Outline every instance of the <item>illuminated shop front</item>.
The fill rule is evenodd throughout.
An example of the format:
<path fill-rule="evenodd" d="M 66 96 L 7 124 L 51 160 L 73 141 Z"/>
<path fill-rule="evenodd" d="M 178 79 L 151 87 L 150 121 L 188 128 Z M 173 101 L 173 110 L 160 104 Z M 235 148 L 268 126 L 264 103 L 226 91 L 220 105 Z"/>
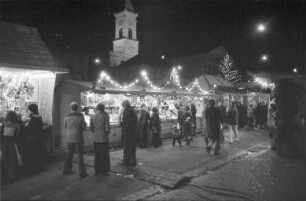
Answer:
<path fill-rule="evenodd" d="M 39 112 L 42 117 L 44 125 L 44 129 L 47 133 L 46 136 L 50 137 L 48 140 L 49 148 L 53 147 L 52 142 L 52 129 L 48 129 L 53 126 L 53 98 L 56 79 L 56 74 L 61 73 L 67 73 L 67 69 L 59 68 L 55 60 L 52 56 L 42 39 L 37 29 L 30 27 L 3 22 L 1 20 L 0 25 L 0 82 L 0 121 L 8 110 L 13 110 L 20 116 L 22 121 L 28 117 L 27 109 L 28 105 L 33 103 L 37 104 L 39 108 Z"/>
<path fill-rule="evenodd" d="M 48 71 L 18 69 L 1 67 L 0 70 L 0 83 L 1 87 L 0 92 L 0 110 L 3 114 L 7 111 L 12 110 L 20 114 L 22 119 L 23 120 L 28 117 L 27 110 L 28 105 L 34 103 L 39 106 L 40 115 L 43 117 L 44 123 L 52 125 L 52 117 L 53 95 L 53 91 L 56 77 L 55 73 Z"/>
<path fill-rule="evenodd" d="M 183 92 L 183 90 L 178 92 L 167 90 L 157 92 L 155 91 L 143 90 L 135 86 L 134 90 L 116 89 L 92 89 L 93 87 L 92 83 L 88 82 L 73 81 L 65 80 L 56 93 L 56 97 L 55 110 L 57 111 L 56 124 L 59 125 L 57 133 L 60 133 L 59 139 L 62 147 L 66 146 L 64 134 L 64 116 L 70 112 L 69 107 L 69 103 L 73 101 L 80 102 L 87 126 L 89 126 L 90 118 L 95 112 L 96 105 L 99 103 L 105 104 L 106 110 L 110 115 L 111 127 L 111 133 L 109 137 L 111 146 L 121 145 L 121 128 L 119 124 L 119 112 L 122 108 L 121 104 L 123 100 L 129 100 L 137 112 L 143 102 L 147 107 L 150 112 L 153 107 L 158 107 L 160 116 L 162 123 L 161 138 L 167 138 L 171 137 L 172 130 L 172 126 L 177 123 L 177 111 L 175 108 L 175 103 L 181 102 L 185 105 L 190 105 L 190 103 L 195 103 L 198 110 L 197 115 L 198 126 L 197 131 L 201 130 L 200 121 L 204 98 L 200 95 L 195 95 L 188 92 Z M 85 150 L 92 150 L 92 134 L 88 127 L 84 134 L 85 144 Z M 140 89 L 137 92 L 136 89 Z"/>

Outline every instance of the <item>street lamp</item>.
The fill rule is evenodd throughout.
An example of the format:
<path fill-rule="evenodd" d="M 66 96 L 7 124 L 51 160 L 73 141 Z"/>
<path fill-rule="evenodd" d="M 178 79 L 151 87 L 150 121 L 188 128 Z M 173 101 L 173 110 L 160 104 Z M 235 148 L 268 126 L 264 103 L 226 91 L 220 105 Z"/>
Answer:
<path fill-rule="evenodd" d="M 268 61 L 268 55 L 264 54 L 266 55 L 262 55 L 261 60 L 264 62 Z"/>
<path fill-rule="evenodd" d="M 145 77 L 147 76 L 147 72 L 144 70 L 142 70 L 141 73 L 142 76 Z"/>
<path fill-rule="evenodd" d="M 101 59 L 99 58 L 95 58 L 94 61 L 95 64 L 100 64 L 101 63 Z"/>
<path fill-rule="evenodd" d="M 261 25 L 260 23 L 257 27 L 257 31 L 262 32 L 264 32 L 266 30 L 266 26 L 265 25 L 261 23 Z"/>
<path fill-rule="evenodd" d="M 298 73 L 298 69 L 297 68 L 293 68 L 293 73 L 297 74 Z"/>

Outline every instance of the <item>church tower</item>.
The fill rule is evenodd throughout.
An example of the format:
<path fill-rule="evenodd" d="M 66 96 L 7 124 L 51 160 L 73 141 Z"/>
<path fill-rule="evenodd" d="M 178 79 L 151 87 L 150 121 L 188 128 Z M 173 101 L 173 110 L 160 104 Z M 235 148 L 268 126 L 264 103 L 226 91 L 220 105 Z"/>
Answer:
<path fill-rule="evenodd" d="M 109 55 L 110 59 L 110 67 L 114 67 L 119 66 L 123 62 L 128 60 L 138 55 L 138 51 L 139 41 L 137 40 L 136 25 L 137 21 L 136 19 L 138 15 L 134 10 L 130 0 L 125 0 L 124 10 L 120 12 L 114 14 L 115 18 L 115 38 L 113 41 L 113 51 L 111 51 Z"/>

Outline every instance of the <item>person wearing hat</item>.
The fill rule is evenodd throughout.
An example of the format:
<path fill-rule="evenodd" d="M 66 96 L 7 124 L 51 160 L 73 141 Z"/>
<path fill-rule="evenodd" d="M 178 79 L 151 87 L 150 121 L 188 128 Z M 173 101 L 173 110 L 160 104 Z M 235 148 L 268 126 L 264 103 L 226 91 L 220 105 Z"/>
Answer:
<path fill-rule="evenodd" d="M 96 114 L 91 118 L 90 123 L 90 129 L 91 131 L 94 135 L 94 141 L 95 163 L 94 161 L 95 173 L 96 175 L 103 174 L 107 173 L 110 169 L 110 162 L 109 151 L 108 136 L 110 133 L 110 121 L 109 114 L 105 112 L 105 108 L 104 104 L 100 103 L 99 103 L 96 108 Z"/>
<path fill-rule="evenodd" d="M 43 123 L 42 118 L 39 114 L 38 110 L 38 106 L 35 104 L 30 104 L 27 109 L 28 109 L 29 117 L 24 124 L 21 129 L 20 136 L 19 138 L 23 138 L 27 142 L 23 143 L 21 153 L 23 157 L 24 161 L 24 170 L 25 170 L 27 174 L 31 174 L 42 169 L 42 160 L 43 162 L 42 153 L 42 146 Z"/>
<path fill-rule="evenodd" d="M 75 150 L 76 150 L 78 157 L 79 174 L 80 178 L 82 178 L 88 176 L 86 170 L 84 163 L 83 155 L 84 145 L 83 132 L 86 128 L 86 123 L 83 114 L 79 112 L 79 104 L 76 102 L 72 102 L 70 105 L 71 112 L 65 116 L 65 124 L 66 134 L 68 146 L 68 152 L 63 172 L 64 175 L 71 174 L 73 173 L 72 168 L 72 162 L 74 151 Z"/>
<path fill-rule="evenodd" d="M 5 184 L 13 182 L 17 179 L 17 174 L 18 166 L 21 165 L 20 157 L 18 149 L 16 145 L 16 140 L 18 129 L 18 119 L 16 113 L 13 111 L 8 111 L 0 128 L 1 146 L 1 176 L 2 184 Z"/>

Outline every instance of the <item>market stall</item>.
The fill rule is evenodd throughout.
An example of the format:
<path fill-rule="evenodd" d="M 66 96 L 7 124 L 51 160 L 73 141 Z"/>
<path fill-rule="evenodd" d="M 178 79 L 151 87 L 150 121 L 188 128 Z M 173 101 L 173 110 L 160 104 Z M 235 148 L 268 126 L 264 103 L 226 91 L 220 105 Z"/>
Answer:
<path fill-rule="evenodd" d="M 32 103 L 38 104 L 39 112 L 42 117 L 45 131 L 48 132 L 52 132 L 50 128 L 53 124 L 53 99 L 56 74 L 61 73 L 65 73 L 68 71 L 62 68 L 58 68 L 55 61 L 42 40 L 37 29 L 29 27 L 2 22 L 0 22 L 0 40 L 1 44 L 0 49 L 0 120 L 5 115 L 6 111 L 13 110 L 19 115 L 22 121 L 28 117 L 27 110 L 27 106 Z M 52 137 L 51 133 L 46 134 L 49 138 L 50 147 L 52 147 Z"/>
<path fill-rule="evenodd" d="M 147 75 L 142 78 L 138 78 L 131 82 L 124 85 L 119 84 L 113 80 L 106 74 L 102 74 L 103 79 L 99 79 L 97 83 L 83 82 L 68 80 L 64 81 L 57 91 L 56 99 L 57 123 L 59 126 L 57 132 L 60 133 L 60 138 L 61 146 L 65 147 L 64 126 L 63 124 L 65 115 L 69 112 L 69 102 L 76 101 L 81 104 L 83 114 L 84 114 L 87 125 L 89 127 L 90 118 L 95 112 L 95 108 L 98 103 L 102 103 L 106 106 L 106 110 L 110 115 L 111 127 L 110 142 L 111 146 L 116 146 L 121 144 L 121 128 L 119 124 L 119 112 L 121 109 L 121 104 L 123 100 L 129 100 L 137 112 L 141 105 L 141 104 L 145 103 L 149 111 L 151 111 L 153 107 L 158 107 L 160 116 L 162 123 L 161 138 L 169 138 L 172 134 L 172 126 L 177 124 L 177 111 L 175 108 L 175 103 L 182 102 L 185 104 L 196 103 L 198 110 L 197 125 L 201 125 L 201 113 L 203 104 L 201 104 L 203 99 L 200 94 L 194 94 L 184 89 L 180 85 L 179 81 L 174 80 L 176 87 L 171 84 L 172 80 L 171 79 L 162 87 L 158 87 L 152 84 Z M 85 134 L 85 146 L 87 150 L 92 150 L 92 135 L 88 128 Z M 197 126 L 197 131 L 201 131 L 201 126 Z"/>

